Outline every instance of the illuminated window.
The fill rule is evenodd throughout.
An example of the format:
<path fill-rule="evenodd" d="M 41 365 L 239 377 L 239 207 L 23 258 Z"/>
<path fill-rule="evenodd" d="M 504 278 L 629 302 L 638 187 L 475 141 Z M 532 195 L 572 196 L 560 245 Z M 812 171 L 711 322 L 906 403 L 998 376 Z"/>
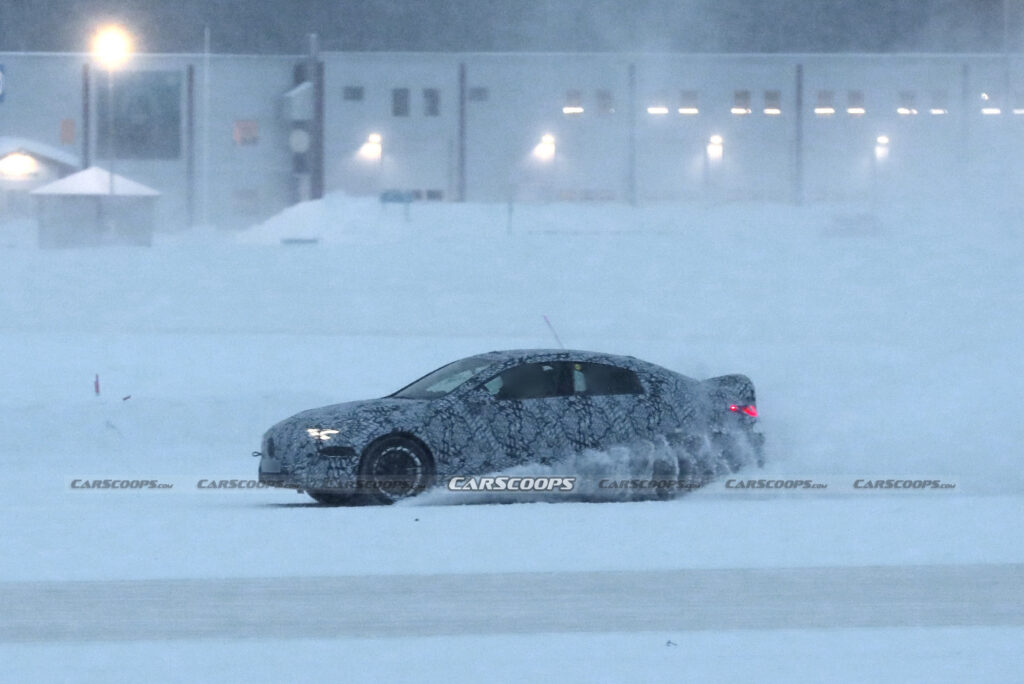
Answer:
<path fill-rule="evenodd" d="M 764 103 L 763 114 L 771 116 L 777 116 L 781 114 L 781 92 L 778 90 L 766 90 L 764 93 Z"/>
<path fill-rule="evenodd" d="M 847 93 L 847 114 L 855 116 L 860 116 L 866 113 L 864 95 L 863 91 L 859 90 L 849 90 Z"/>
<path fill-rule="evenodd" d="M 254 120 L 235 120 L 233 130 L 233 139 L 236 146 L 249 146 L 258 144 L 259 134 L 258 122 Z"/>
<path fill-rule="evenodd" d="M 423 90 L 424 115 L 428 117 L 436 117 L 440 115 L 440 91 L 435 88 L 428 88 Z"/>
<path fill-rule="evenodd" d="M 751 113 L 751 95 L 749 90 L 736 90 L 734 93 L 734 101 L 730 112 L 735 115 L 745 115 Z"/>
<path fill-rule="evenodd" d="M 916 93 L 913 91 L 899 91 L 899 105 L 897 109 L 897 113 L 902 116 L 910 116 L 915 115 L 919 112 L 916 107 Z"/>
<path fill-rule="evenodd" d="M 1001 114 L 1001 110 L 997 103 L 996 99 L 988 92 L 981 93 L 981 98 L 983 105 L 980 112 L 984 115 L 997 115 Z"/>
<path fill-rule="evenodd" d="M 467 100 L 474 102 L 485 102 L 489 100 L 489 89 L 486 87 L 469 87 L 467 94 Z"/>
<path fill-rule="evenodd" d="M 348 101 L 362 101 L 364 98 L 364 88 L 361 86 L 344 86 L 342 94 L 343 100 Z"/>
<path fill-rule="evenodd" d="M 1012 111 L 1014 115 L 1024 115 L 1024 92 L 1018 91 L 1014 93 L 1014 107 Z"/>
<path fill-rule="evenodd" d="M 835 113 L 834 98 L 834 92 L 830 90 L 822 90 L 817 92 L 817 98 L 814 113 L 819 116 L 830 116 Z"/>
<path fill-rule="evenodd" d="M 663 92 L 658 92 L 647 107 L 647 113 L 653 115 L 664 115 L 669 113 L 669 109 L 666 104 L 668 101 L 667 95 Z"/>
<path fill-rule="evenodd" d="M 565 99 L 565 103 L 562 109 L 563 113 L 569 115 L 576 115 L 581 114 L 585 111 L 582 105 L 582 97 L 579 90 L 570 90 L 566 92 Z"/>
<path fill-rule="evenodd" d="M 689 115 L 696 115 L 699 113 L 698 98 L 698 91 L 694 90 L 683 90 L 681 93 L 680 106 L 678 109 L 678 114 Z"/>
<path fill-rule="evenodd" d="M 611 91 L 602 89 L 595 92 L 595 100 L 598 114 L 605 115 L 610 115 L 615 113 L 615 108 L 614 97 Z"/>
<path fill-rule="evenodd" d="M 410 90 L 407 88 L 396 88 L 392 90 L 392 115 L 396 117 L 408 117 L 410 113 Z"/>
<path fill-rule="evenodd" d="M 944 115 L 948 113 L 948 95 L 946 90 L 937 90 L 931 92 L 931 99 L 929 111 L 931 115 Z"/>

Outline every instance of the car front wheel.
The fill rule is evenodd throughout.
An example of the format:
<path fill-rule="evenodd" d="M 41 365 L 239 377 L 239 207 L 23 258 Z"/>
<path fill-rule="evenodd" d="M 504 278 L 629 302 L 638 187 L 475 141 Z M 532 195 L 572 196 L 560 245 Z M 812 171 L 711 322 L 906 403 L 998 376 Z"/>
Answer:
<path fill-rule="evenodd" d="M 359 471 L 359 477 L 364 492 L 370 503 L 390 504 L 415 495 L 432 485 L 434 474 L 434 465 L 429 453 L 418 441 L 402 436 L 386 437 L 371 445 L 362 458 Z"/>
<path fill-rule="evenodd" d="M 309 490 L 306 493 L 317 502 L 324 505 L 335 506 L 349 505 L 355 503 L 355 499 L 349 494 L 332 492 L 321 490 Z"/>

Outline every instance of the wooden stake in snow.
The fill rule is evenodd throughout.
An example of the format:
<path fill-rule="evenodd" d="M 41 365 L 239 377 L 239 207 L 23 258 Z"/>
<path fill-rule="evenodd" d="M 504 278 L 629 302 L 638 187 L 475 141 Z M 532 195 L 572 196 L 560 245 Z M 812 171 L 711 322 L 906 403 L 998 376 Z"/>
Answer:
<path fill-rule="evenodd" d="M 94 392 L 96 396 L 100 396 L 100 382 L 99 375 L 95 373 L 94 384 Z"/>

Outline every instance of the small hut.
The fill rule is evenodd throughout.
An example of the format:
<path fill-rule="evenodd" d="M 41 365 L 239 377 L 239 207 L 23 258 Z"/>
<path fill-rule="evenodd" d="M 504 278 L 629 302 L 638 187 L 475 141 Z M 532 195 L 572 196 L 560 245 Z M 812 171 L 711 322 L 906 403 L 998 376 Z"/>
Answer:
<path fill-rule="evenodd" d="M 149 187 L 98 167 L 94 166 L 36 189 L 31 194 L 36 197 L 40 247 L 66 247 L 114 244 L 151 245 L 154 226 L 156 202 L 161 193 Z"/>

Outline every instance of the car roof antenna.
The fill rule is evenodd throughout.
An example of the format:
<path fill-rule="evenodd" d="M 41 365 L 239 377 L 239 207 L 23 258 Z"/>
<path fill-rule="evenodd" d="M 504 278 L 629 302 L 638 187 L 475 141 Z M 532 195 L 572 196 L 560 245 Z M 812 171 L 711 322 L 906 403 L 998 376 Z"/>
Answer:
<path fill-rule="evenodd" d="M 556 341 L 561 349 L 565 349 L 565 347 L 554 328 L 547 315 L 542 315 L 543 318 L 548 328 L 554 337 Z"/>

